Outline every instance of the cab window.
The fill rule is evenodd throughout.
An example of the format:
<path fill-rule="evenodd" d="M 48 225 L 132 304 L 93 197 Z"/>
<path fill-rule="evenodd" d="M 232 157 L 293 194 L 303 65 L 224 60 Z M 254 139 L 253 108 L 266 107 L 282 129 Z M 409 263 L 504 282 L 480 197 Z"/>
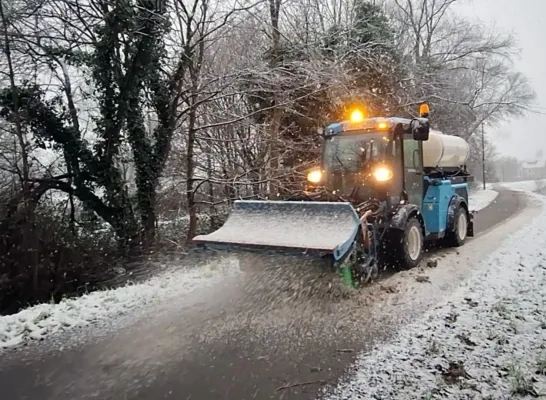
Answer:
<path fill-rule="evenodd" d="M 406 169 L 413 169 L 421 167 L 420 159 L 419 146 L 419 142 L 412 139 L 404 139 L 404 165 Z"/>

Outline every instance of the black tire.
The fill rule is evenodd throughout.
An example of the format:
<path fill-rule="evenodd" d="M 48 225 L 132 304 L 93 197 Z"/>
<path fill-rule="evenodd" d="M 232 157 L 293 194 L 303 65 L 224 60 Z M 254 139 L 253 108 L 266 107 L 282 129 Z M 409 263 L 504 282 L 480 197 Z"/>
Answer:
<path fill-rule="evenodd" d="M 458 247 L 462 246 L 465 242 L 467 237 L 468 222 L 468 216 L 466 211 L 463 206 L 459 206 L 456 210 L 454 216 L 453 226 L 446 232 L 446 245 L 453 247 Z M 461 224 L 465 224 L 461 228 Z"/>
<path fill-rule="evenodd" d="M 404 230 L 392 232 L 389 236 L 389 246 L 392 250 L 390 252 L 390 259 L 393 265 L 403 270 L 408 270 L 414 268 L 420 264 L 423 258 L 424 240 L 421 224 L 416 217 L 411 217 L 406 223 Z M 419 242 L 416 256 L 410 254 L 410 246 L 409 241 L 417 239 Z"/>

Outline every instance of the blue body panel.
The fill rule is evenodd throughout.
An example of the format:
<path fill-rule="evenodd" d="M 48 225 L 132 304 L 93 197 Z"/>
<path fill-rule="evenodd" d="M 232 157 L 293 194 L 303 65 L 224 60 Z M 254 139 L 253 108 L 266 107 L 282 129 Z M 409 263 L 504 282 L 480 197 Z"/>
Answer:
<path fill-rule="evenodd" d="M 458 192 L 464 191 L 467 195 L 461 197 L 468 198 L 468 183 L 453 184 L 447 179 L 432 179 L 426 177 L 423 179 L 429 183 L 428 188 L 423 200 L 422 214 L 425 226 L 425 236 L 432 234 L 440 234 L 446 231 L 448 219 L 448 213 L 451 201 Z"/>

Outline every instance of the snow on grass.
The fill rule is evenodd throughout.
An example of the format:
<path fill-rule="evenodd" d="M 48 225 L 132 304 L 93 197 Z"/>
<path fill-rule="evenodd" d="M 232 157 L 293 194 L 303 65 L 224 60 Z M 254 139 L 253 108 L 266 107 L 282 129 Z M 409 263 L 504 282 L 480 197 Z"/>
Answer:
<path fill-rule="evenodd" d="M 492 203 L 493 203 L 498 195 L 498 192 L 489 189 L 483 190 L 479 190 L 471 191 L 469 197 L 469 205 L 471 211 L 478 211 L 485 208 Z"/>
<path fill-rule="evenodd" d="M 546 189 L 546 180 L 528 180 L 530 181 L 508 182 L 504 182 L 500 184 L 503 187 L 511 190 L 522 191 L 534 192 L 539 191 Z"/>
<path fill-rule="evenodd" d="M 240 271 L 237 263 L 224 260 L 189 269 L 181 268 L 175 271 L 169 271 L 138 284 L 128 285 L 116 289 L 93 292 L 77 298 L 66 299 L 57 304 L 42 304 L 31 307 L 12 315 L 0 316 L 0 349 L 17 346 L 29 341 L 42 339 L 49 336 L 78 327 L 104 323 L 110 323 L 119 317 L 140 311 L 153 304 L 177 298 L 203 288 L 208 287 L 225 279 L 227 275 L 231 275 Z"/>
<path fill-rule="evenodd" d="M 499 399 L 530 398 L 546 394 L 546 201 L 543 196 L 533 195 L 542 205 L 542 212 L 531 224 L 507 238 L 501 248 L 482 262 L 482 268 L 446 302 L 418 321 L 402 330 L 391 344 L 376 347 L 370 355 L 360 355 L 355 366 L 355 374 L 334 388 L 325 389 L 325 398 L 330 400 L 343 399 Z"/>

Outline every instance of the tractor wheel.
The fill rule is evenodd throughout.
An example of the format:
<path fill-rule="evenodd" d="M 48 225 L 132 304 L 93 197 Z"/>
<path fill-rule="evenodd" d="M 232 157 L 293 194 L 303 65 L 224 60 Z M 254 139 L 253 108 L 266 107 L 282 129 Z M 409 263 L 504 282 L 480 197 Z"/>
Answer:
<path fill-rule="evenodd" d="M 452 228 L 447 232 L 446 237 L 446 243 L 450 246 L 455 247 L 459 247 L 463 245 L 467 237 L 468 223 L 468 218 L 466 210 L 463 207 L 459 206 L 456 211 L 454 217 L 454 223 Z"/>
<path fill-rule="evenodd" d="M 394 247 L 396 249 L 395 256 L 395 264 L 401 269 L 411 269 L 419 265 L 423 257 L 424 240 L 423 236 L 422 227 L 419 221 L 415 217 L 411 217 L 406 223 L 404 231 L 400 233 Z"/>

